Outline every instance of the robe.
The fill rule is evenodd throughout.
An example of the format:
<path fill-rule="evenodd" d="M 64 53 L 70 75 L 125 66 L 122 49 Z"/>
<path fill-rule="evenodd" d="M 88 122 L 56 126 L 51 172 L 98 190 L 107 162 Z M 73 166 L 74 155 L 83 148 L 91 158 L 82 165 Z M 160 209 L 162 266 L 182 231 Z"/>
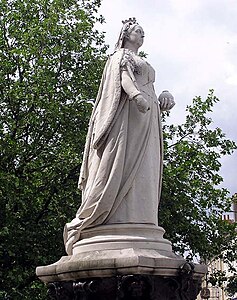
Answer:
<path fill-rule="evenodd" d="M 67 254 L 72 254 L 73 245 L 79 240 L 81 231 L 93 227 L 106 224 L 153 224 L 158 225 L 158 206 L 160 194 L 162 167 L 162 138 L 160 118 L 160 109 L 154 88 L 155 73 L 153 68 L 145 61 L 134 53 L 127 49 L 120 49 L 110 56 L 105 67 L 95 105 L 90 120 L 79 181 L 79 186 L 82 190 L 82 202 L 75 219 L 65 225 L 64 238 Z M 144 114 L 139 111 L 133 98 L 137 91 L 149 102 L 150 110 Z M 124 70 L 128 70 L 135 87 L 128 91 L 123 90 L 121 75 Z"/>

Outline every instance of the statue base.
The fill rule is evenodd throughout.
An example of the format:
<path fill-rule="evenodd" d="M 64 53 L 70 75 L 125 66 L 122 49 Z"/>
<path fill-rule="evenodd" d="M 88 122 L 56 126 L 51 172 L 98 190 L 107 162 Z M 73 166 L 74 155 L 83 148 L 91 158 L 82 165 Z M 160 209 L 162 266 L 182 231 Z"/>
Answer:
<path fill-rule="evenodd" d="M 81 240 L 76 243 L 73 248 L 73 255 L 63 257 L 57 262 L 51 265 L 38 267 L 36 273 L 40 280 L 48 284 L 50 293 L 53 298 L 58 300 L 65 299 L 77 300 L 82 299 L 89 300 L 110 299 L 108 300 L 123 299 L 157 299 L 161 300 L 188 299 L 195 299 L 199 291 L 201 284 L 201 279 L 207 271 L 206 266 L 187 263 L 182 257 L 175 255 L 172 251 L 171 243 L 167 240 L 163 238 L 164 230 L 160 227 L 154 225 L 142 224 L 117 224 L 115 225 L 106 225 L 100 226 L 83 231 Z M 183 298 L 182 293 L 189 296 Z"/>
<path fill-rule="evenodd" d="M 194 280 L 190 271 L 193 266 L 192 264 L 186 263 L 180 270 L 180 275 L 176 277 L 165 277 L 149 275 L 131 275 L 117 276 L 106 278 L 95 278 L 80 280 L 72 282 L 56 282 L 48 284 L 48 293 L 51 298 L 57 300 L 184 300 L 195 300 L 201 288 L 201 279 Z"/>

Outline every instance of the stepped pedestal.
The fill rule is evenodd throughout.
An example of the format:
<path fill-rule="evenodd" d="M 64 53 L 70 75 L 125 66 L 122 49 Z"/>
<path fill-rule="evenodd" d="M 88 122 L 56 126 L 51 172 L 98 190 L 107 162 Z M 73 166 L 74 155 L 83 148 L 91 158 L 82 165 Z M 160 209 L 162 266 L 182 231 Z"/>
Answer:
<path fill-rule="evenodd" d="M 142 224 L 119 224 L 114 225 L 104 225 L 82 231 L 81 240 L 76 243 L 73 248 L 73 255 L 63 257 L 57 262 L 51 265 L 38 267 L 36 271 L 38 277 L 44 282 L 48 284 L 50 294 L 53 299 L 62 300 L 77 300 L 81 299 L 90 300 L 141 299 L 167 300 L 180 299 L 195 299 L 201 288 L 201 280 L 207 270 L 206 266 L 189 263 L 182 258 L 173 253 L 171 243 L 163 237 L 164 232 L 163 228 L 154 225 Z"/>

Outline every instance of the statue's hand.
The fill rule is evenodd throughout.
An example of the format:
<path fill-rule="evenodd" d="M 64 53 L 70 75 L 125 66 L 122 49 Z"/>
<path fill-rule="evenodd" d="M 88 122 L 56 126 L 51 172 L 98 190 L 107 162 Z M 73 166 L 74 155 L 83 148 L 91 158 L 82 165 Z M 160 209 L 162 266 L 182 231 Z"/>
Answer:
<path fill-rule="evenodd" d="M 164 91 L 160 94 L 160 95 L 158 99 L 160 103 L 160 107 L 162 111 L 167 111 L 173 108 L 175 104 L 174 98 L 171 93 L 170 93 L 166 90 Z"/>
<path fill-rule="evenodd" d="M 142 113 L 146 113 L 149 109 L 150 111 L 150 107 L 147 100 L 140 94 L 138 94 L 138 95 L 134 97 L 134 101 L 136 102 L 138 110 Z"/>

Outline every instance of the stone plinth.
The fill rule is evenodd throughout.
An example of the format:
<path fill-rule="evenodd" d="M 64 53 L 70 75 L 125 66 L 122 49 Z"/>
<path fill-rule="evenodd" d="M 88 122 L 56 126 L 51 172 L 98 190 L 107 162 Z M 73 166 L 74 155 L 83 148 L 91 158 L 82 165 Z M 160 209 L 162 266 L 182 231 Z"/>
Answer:
<path fill-rule="evenodd" d="M 201 279 L 193 279 L 191 273 L 187 273 L 176 277 L 167 277 L 147 275 L 131 275 L 117 276 L 106 278 L 81 279 L 80 281 L 58 282 L 48 284 L 49 290 L 49 294 L 52 299 L 61 300 L 195 300 L 201 288 Z"/>
<path fill-rule="evenodd" d="M 49 285 L 50 293 L 54 299 L 60 300 L 63 299 L 81 299 L 92 300 L 107 299 L 111 300 L 116 299 L 157 299 L 161 300 L 166 299 L 196 299 L 201 283 L 201 279 L 207 271 L 205 266 L 189 264 L 183 258 L 176 255 L 172 252 L 171 242 L 163 238 L 164 230 L 160 227 L 152 225 L 121 224 L 120 226 L 116 225 L 106 225 L 86 230 L 82 234 L 83 239 L 74 245 L 73 251 L 73 255 L 63 257 L 57 262 L 49 266 L 38 267 L 36 271 L 37 275 L 41 280 Z"/>

